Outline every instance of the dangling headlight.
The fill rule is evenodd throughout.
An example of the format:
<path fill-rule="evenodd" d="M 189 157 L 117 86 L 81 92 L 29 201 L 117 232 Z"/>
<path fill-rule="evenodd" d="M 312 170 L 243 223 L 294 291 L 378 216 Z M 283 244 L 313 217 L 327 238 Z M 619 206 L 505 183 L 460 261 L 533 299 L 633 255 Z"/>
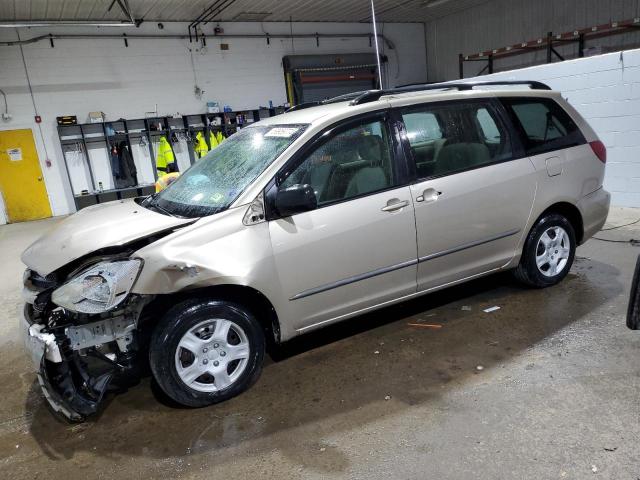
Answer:
<path fill-rule="evenodd" d="M 141 269 L 142 261 L 138 259 L 127 260 L 99 263 L 86 270 L 63 285 L 52 293 L 52 300 L 56 305 L 75 312 L 93 314 L 105 312 L 115 307 L 125 299 L 130 291 Z"/>

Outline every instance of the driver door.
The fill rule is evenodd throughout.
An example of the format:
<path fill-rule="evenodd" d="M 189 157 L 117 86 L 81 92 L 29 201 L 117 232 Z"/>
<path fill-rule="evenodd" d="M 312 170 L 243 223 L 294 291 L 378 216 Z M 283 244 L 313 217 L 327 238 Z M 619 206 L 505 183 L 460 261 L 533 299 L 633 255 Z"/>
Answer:
<path fill-rule="evenodd" d="M 276 190 L 298 185 L 311 185 L 317 198 L 318 208 L 291 216 L 270 220 L 269 227 L 277 278 L 287 299 L 284 315 L 295 322 L 294 329 L 302 331 L 361 312 L 368 308 L 415 292 L 417 254 L 414 210 L 410 189 L 406 181 L 406 171 L 397 159 L 402 158 L 396 129 L 388 123 L 385 113 L 377 113 L 329 129 L 281 171 L 266 198 L 271 198 Z"/>

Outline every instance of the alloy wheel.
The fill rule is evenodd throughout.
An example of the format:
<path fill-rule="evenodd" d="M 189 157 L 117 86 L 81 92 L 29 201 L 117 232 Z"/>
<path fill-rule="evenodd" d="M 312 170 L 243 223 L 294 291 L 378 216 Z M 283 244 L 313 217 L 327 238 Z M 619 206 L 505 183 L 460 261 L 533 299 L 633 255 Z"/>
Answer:
<path fill-rule="evenodd" d="M 541 236 L 538 242 L 536 250 L 536 264 L 540 272 L 547 277 L 553 277 L 559 274 L 566 268 L 571 250 L 570 238 L 567 232 L 561 227 L 554 226 L 547 229 Z"/>

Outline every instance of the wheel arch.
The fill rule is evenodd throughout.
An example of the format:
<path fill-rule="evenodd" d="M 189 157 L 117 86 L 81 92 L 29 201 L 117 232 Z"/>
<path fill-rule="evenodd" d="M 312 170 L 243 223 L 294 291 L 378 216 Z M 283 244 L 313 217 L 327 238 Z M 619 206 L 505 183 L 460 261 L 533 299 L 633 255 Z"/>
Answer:
<path fill-rule="evenodd" d="M 582 215 L 579 209 L 571 203 L 567 202 L 557 202 L 545 209 L 537 218 L 531 227 L 533 228 L 542 217 L 551 213 L 556 213 L 565 217 L 571 224 L 575 233 L 577 246 L 581 244 L 584 236 L 584 227 Z"/>
<path fill-rule="evenodd" d="M 281 340 L 281 332 L 279 318 L 273 305 L 265 295 L 253 287 L 231 284 L 223 284 L 176 292 L 168 294 L 157 295 L 150 303 L 145 306 L 140 317 L 140 328 L 147 330 L 152 330 L 159 319 L 169 308 L 183 301 L 197 299 L 211 299 L 227 301 L 247 308 L 260 324 L 264 330 L 268 345 L 279 344 Z"/>

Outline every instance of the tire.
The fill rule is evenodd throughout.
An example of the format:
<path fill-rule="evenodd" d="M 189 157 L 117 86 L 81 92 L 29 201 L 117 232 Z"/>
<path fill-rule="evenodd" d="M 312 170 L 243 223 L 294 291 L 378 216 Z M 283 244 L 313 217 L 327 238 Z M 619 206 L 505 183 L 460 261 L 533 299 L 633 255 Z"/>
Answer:
<path fill-rule="evenodd" d="M 265 351 L 265 337 L 261 326 L 250 312 L 239 305 L 225 301 L 211 300 L 193 300 L 178 304 L 169 310 L 154 330 L 150 346 L 150 365 L 155 379 L 163 391 L 175 402 L 188 407 L 201 407 L 221 402 L 238 395 L 249 388 L 257 381 L 262 369 Z"/>
<path fill-rule="evenodd" d="M 518 281 L 530 287 L 542 288 L 558 284 L 568 273 L 574 260 L 576 247 L 576 238 L 574 229 L 570 222 L 562 215 L 555 213 L 550 213 L 541 217 L 532 228 L 525 242 L 519 265 L 514 271 L 514 275 Z"/>

